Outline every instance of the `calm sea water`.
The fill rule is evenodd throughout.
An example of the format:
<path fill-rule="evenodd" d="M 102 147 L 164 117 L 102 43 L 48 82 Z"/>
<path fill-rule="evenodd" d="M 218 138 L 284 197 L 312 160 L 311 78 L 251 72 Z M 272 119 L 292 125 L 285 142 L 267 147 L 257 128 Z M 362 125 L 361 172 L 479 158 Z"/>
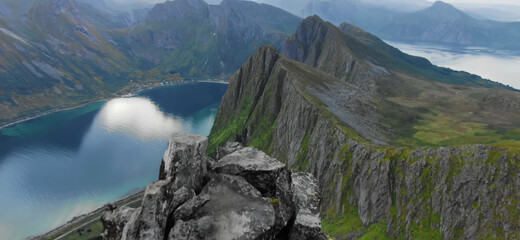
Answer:
<path fill-rule="evenodd" d="M 472 73 L 494 81 L 509 85 L 520 90 L 520 52 L 516 51 L 501 51 L 484 48 L 462 48 L 455 46 L 446 46 L 426 44 L 408 43 L 385 41 L 389 44 L 407 53 L 412 55 L 424 57 L 428 59 L 434 64 L 441 66 Z"/>
<path fill-rule="evenodd" d="M 114 99 L 107 102 L 96 103 L 77 109 L 52 114 L 0 130 L 0 239 L 19 239 L 44 232 L 64 223 L 73 217 L 90 211 L 144 187 L 158 178 L 160 163 L 170 135 L 179 132 L 208 135 L 213 123 L 222 96 L 228 85 L 212 83 L 197 83 L 147 91 L 136 97 Z"/>

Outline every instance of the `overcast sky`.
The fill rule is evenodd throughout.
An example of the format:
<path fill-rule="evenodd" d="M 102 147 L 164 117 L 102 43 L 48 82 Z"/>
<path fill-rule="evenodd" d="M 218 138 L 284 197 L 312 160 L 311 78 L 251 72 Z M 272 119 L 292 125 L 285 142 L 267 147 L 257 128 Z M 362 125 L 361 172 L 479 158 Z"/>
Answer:
<path fill-rule="evenodd" d="M 520 0 L 491 0 L 493 1 L 487 0 L 444 0 L 445 2 L 454 3 L 473 3 L 496 4 L 505 4 L 520 5 Z M 260 2 L 277 5 L 303 5 L 310 0 L 255 0 L 256 2 Z M 143 3 L 152 3 L 163 2 L 166 0 L 112 0 L 118 2 L 129 2 L 136 3 L 134 2 Z M 218 3 L 222 0 L 206 0 L 207 2 L 214 3 Z M 432 0 L 427 0 L 431 2 L 435 2 Z"/>
<path fill-rule="evenodd" d="M 270 4 L 290 11 L 296 14 L 298 14 L 302 8 L 303 9 L 306 3 L 311 0 L 253 0 L 253 1 Z M 477 5 L 483 4 L 488 5 L 496 5 L 503 4 L 520 6 L 520 0 L 443 0 L 446 2 L 454 4 L 462 4 L 473 3 Z M 163 2 L 166 0 L 110 0 L 120 3 L 138 3 L 151 4 L 159 2 Z M 204 0 L 211 4 L 217 4 L 221 2 L 221 0 Z M 422 0 L 390 0 L 391 2 L 400 1 L 410 2 L 419 1 L 424 1 Z M 434 2 L 434 0 L 425 0 L 427 1 Z M 386 0 L 381 0 L 382 3 Z"/>

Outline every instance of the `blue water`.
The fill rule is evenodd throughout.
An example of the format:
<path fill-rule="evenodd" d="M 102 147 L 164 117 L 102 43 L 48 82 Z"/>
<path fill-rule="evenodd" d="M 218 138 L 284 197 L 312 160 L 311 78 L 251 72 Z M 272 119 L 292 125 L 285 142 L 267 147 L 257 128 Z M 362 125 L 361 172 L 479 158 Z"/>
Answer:
<path fill-rule="evenodd" d="M 96 103 L 77 109 L 52 114 L 0 130 L 0 239 L 20 239 L 47 231 L 66 222 L 73 217 L 90 211 L 144 187 L 158 177 L 160 163 L 170 135 L 176 132 L 192 133 L 208 135 L 213 123 L 222 96 L 228 85 L 212 83 L 195 83 L 146 91 L 136 97 L 115 99 L 105 102 Z"/>

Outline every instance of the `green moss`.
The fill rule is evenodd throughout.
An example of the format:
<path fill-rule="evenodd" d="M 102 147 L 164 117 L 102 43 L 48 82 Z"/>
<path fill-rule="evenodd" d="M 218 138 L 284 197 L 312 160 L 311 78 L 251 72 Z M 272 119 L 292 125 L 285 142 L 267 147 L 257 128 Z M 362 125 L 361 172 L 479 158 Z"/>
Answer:
<path fill-rule="evenodd" d="M 273 142 L 273 136 L 276 130 L 276 121 L 271 118 L 265 115 L 262 119 L 255 132 L 256 134 L 257 135 L 253 136 L 251 141 L 249 145 L 261 149 L 265 152 L 267 153 L 271 153 L 271 146 Z"/>
<path fill-rule="evenodd" d="M 217 147 L 220 146 L 229 141 L 234 141 L 236 136 L 241 133 L 245 126 L 247 118 L 251 110 L 252 106 L 251 99 L 245 98 L 241 106 L 243 106 L 241 111 L 238 115 L 238 118 L 233 119 L 231 122 L 225 123 L 221 126 L 214 126 L 214 131 L 212 131 L 209 137 L 208 154 L 209 156 L 213 156 L 216 152 Z"/>
<path fill-rule="evenodd" d="M 275 198 L 270 198 L 269 200 L 275 209 L 278 208 L 280 200 L 281 199 Z"/>
<path fill-rule="evenodd" d="M 363 240 L 385 240 L 390 239 L 386 234 L 386 224 L 377 223 L 370 225 L 366 231 L 368 232 L 365 234 L 360 238 L 358 239 Z"/>
<path fill-rule="evenodd" d="M 300 170 L 301 171 L 306 171 L 309 163 L 308 156 L 310 138 L 312 131 L 312 129 L 307 129 L 306 133 L 300 145 L 300 149 L 296 159 L 296 169 Z"/>
<path fill-rule="evenodd" d="M 345 237 L 350 233 L 356 233 L 365 229 L 360 218 L 358 213 L 357 208 L 352 207 L 349 211 L 341 216 L 333 217 L 327 217 L 323 218 L 322 222 L 322 226 L 323 232 L 327 234 L 327 235 Z"/>

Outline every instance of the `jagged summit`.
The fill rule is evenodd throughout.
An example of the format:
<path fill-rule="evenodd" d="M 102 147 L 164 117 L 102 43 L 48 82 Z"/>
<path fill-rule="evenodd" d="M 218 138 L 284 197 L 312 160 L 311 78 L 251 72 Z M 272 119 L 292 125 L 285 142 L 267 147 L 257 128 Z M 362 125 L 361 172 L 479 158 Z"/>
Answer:
<path fill-rule="evenodd" d="M 326 236 L 321 233 L 320 202 L 316 180 L 312 175 L 288 169 L 286 165 L 254 148 L 239 147 L 228 150 L 227 154 L 216 162 L 206 157 L 207 138 L 201 136 L 189 135 L 177 135 L 172 137 L 161 166 L 161 176 L 159 180 L 147 186 L 141 207 L 136 209 L 125 207 L 115 209 L 113 206 L 108 207 L 102 219 L 105 230 L 104 237 L 109 240 L 125 239 L 129 240 L 146 239 L 192 240 L 215 239 L 276 239 L 299 240 L 325 240 Z"/>
<path fill-rule="evenodd" d="M 331 236 L 340 239 L 350 236 L 354 238 L 385 236 L 391 239 L 484 239 L 490 236 L 518 238 L 519 229 L 517 201 L 520 184 L 514 173 L 518 171 L 520 157 L 518 147 L 497 146 L 495 141 L 487 142 L 490 136 L 482 136 L 499 122 L 508 124 L 508 131 L 515 132 L 518 128 L 519 112 L 513 108 L 508 111 L 484 106 L 500 92 L 519 100 L 520 94 L 505 87 L 468 74 L 437 67 L 425 60 L 407 55 L 387 45 L 381 40 L 351 25 L 342 25 L 341 30 L 315 16 L 302 21 L 297 31 L 284 45 L 283 52 L 292 59 L 279 54 L 271 47 L 262 48 L 246 62 L 232 78 L 216 117 L 209 139 L 209 151 L 213 153 L 228 141 L 237 141 L 246 146 L 254 146 L 283 161 L 288 167 L 310 172 L 317 178 L 323 201 L 322 210 L 324 231 Z M 363 86 L 371 80 L 378 90 L 373 92 Z M 492 143 L 491 147 L 483 145 L 460 146 L 460 144 Z M 505 136 L 498 141 L 510 142 L 509 136 Z M 498 118 L 506 115 L 517 120 Z M 460 109 L 472 109 L 470 115 Z"/>
<path fill-rule="evenodd" d="M 437 17 L 437 19 L 445 21 L 450 20 L 461 18 L 471 18 L 470 16 L 458 9 L 452 5 L 444 2 L 442 1 L 436 1 L 433 5 L 428 8 L 418 12 L 418 14 L 424 14 L 431 17 Z"/>

